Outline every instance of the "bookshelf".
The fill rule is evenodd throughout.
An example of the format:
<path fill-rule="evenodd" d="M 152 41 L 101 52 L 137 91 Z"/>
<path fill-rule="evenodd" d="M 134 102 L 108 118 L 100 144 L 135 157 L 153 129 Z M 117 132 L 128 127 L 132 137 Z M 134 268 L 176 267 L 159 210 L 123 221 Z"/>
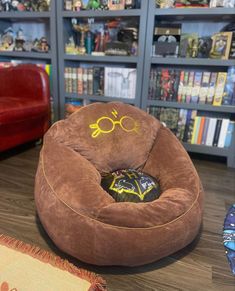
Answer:
<path fill-rule="evenodd" d="M 19 24 L 23 24 L 24 27 L 28 27 L 26 34 L 32 29 L 32 23 L 37 31 L 36 26 L 44 24 L 46 27 L 46 35 L 49 40 L 50 49 L 48 53 L 35 52 L 31 51 L 0 51 L 0 62 L 4 62 L 17 61 L 24 63 L 38 63 L 47 64 L 51 65 L 51 89 L 53 101 L 52 104 L 52 115 L 53 121 L 58 120 L 59 116 L 58 107 L 59 109 L 59 104 L 57 80 L 58 76 L 57 59 L 57 51 L 56 28 L 56 0 L 51 0 L 50 5 L 50 11 L 40 12 L 18 11 L 0 12 L 0 16 L 1 30 L 5 27 Z"/>
<path fill-rule="evenodd" d="M 81 101 L 83 105 L 93 102 L 100 102 L 119 101 L 131 104 L 140 107 L 141 105 L 141 96 L 144 62 L 145 38 L 148 7 L 148 1 L 144 0 L 140 0 L 140 8 L 123 10 L 93 10 L 71 11 L 64 11 L 64 0 L 57 1 L 57 27 L 58 49 L 58 58 L 60 75 L 59 76 L 60 108 L 60 117 L 63 118 L 65 113 L 65 107 L 66 99 L 72 99 Z M 138 23 L 138 55 L 118 56 L 100 55 L 100 56 L 89 54 L 69 54 L 65 52 L 65 44 L 68 38 L 68 35 L 71 31 L 70 23 L 73 18 L 76 18 L 78 22 L 80 21 L 86 24 L 91 18 L 94 22 L 99 21 L 111 21 L 118 18 L 124 20 L 136 19 Z M 71 93 L 66 92 L 65 78 L 64 73 L 66 67 L 76 67 L 74 68 L 85 66 L 104 66 L 123 67 L 136 69 L 136 75 L 135 98 L 121 98 L 110 94 L 107 96 L 103 95 L 85 94 L 79 94 L 75 92 Z"/>
<path fill-rule="evenodd" d="M 232 22 L 235 17 L 235 9 L 227 8 L 174 8 L 162 9 L 156 8 L 156 0 L 149 0 L 148 5 L 148 14 L 147 29 L 145 47 L 145 61 L 143 78 L 142 95 L 143 96 L 141 106 L 146 110 L 150 106 L 165 108 L 170 108 L 196 110 L 205 116 L 223 118 L 228 118 L 231 120 L 235 120 L 235 106 L 229 105 L 214 106 L 209 104 L 191 103 L 185 103 L 174 101 L 154 100 L 148 99 L 150 80 L 150 74 L 151 68 L 165 68 L 185 70 L 193 70 L 222 72 L 226 72 L 230 66 L 235 66 L 235 60 L 231 59 L 225 60 L 218 59 L 190 58 L 158 57 L 152 55 L 152 48 L 155 25 L 159 23 L 185 23 L 190 25 L 192 23 L 208 23 L 212 25 L 216 25 L 219 23 L 225 23 Z M 235 167 L 235 134 L 233 131 L 232 141 L 230 147 L 224 148 L 213 146 L 208 146 L 200 144 L 193 144 L 182 142 L 183 145 L 188 152 L 192 152 L 210 155 L 225 157 L 227 160 L 227 165 L 230 167 Z M 195 24 L 195 32 L 199 29 Z"/>

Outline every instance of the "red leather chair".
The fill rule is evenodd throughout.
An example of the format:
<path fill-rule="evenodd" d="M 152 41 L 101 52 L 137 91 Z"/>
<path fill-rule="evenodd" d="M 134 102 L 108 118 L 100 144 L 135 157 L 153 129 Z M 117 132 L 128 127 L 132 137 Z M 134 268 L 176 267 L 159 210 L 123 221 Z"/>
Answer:
<path fill-rule="evenodd" d="M 41 138 L 49 127 L 50 121 L 50 96 L 49 79 L 47 73 L 42 69 L 34 65 L 19 65 L 15 67 L 5 68 L 0 68 L 0 152 L 21 144 Z"/>

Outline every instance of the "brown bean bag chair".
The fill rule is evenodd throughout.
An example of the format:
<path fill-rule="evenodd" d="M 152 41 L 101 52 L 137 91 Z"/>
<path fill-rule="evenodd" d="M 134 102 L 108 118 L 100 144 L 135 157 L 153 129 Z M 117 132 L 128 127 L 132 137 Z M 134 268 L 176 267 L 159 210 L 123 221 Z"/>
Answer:
<path fill-rule="evenodd" d="M 41 221 L 50 237 L 61 250 L 85 262 L 100 265 L 117 265 L 136 266 L 152 262 L 177 251 L 184 247 L 194 239 L 198 232 L 202 221 L 203 191 L 198 175 L 187 153 L 174 135 L 157 120 L 134 106 L 113 102 L 108 104 L 97 103 L 87 106 L 71 115 L 68 119 L 57 122 L 49 130 L 45 136 L 36 177 L 35 196 L 37 210 Z M 116 202 L 101 186 L 101 175 L 120 169 L 138 169 L 156 178 L 160 183 L 162 193 L 159 199 L 147 203 Z"/>

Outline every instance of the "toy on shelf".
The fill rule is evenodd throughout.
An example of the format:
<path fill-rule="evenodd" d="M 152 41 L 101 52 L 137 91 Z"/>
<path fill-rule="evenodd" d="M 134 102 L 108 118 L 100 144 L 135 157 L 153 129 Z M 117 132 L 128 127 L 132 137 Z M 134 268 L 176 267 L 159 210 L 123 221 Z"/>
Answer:
<path fill-rule="evenodd" d="M 14 47 L 14 33 L 12 27 L 7 27 L 9 28 L 5 29 L 2 35 L 0 35 L 0 51 L 12 51 Z"/>
<path fill-rule="evenodd" d="M 51 10 L 50 9 L 50 0 L 0 0 L 0 11 L 8 12 L 9 11 L 37 11 L 42 12 Z"/>
<path fill-rule="evenodd" d="M 77 48 L 78 54 L 84 54 L 86 53 L 85 42 L 85 33 L 87 33 L 90 29 L 88 24 L 80 24 L 82 23 L 77 24 L 77 20 L 75 19 L 72 20 L 73 29 L 77 32 L 79 32 L 81 36 L 80 37 L 80 43 L 78 47 Z"/>
<path fill-rule="evenodd" d="M 20 27 L 19 30 L 17 32 L 16 39 L 15 37 L 15 42 L 14 51 L 25 51 L 24 45 L 25 43 L 25 37 L 22 29 Z"/>
<path fill-rule="evenodd" d="M 48 43 L 46 37 L 42 37 L 38 40 L 39 39 L 35 39 L 33 46 L 32 51 L 46 53 L 49 51 L 49 47 L 50 48 Z"/>

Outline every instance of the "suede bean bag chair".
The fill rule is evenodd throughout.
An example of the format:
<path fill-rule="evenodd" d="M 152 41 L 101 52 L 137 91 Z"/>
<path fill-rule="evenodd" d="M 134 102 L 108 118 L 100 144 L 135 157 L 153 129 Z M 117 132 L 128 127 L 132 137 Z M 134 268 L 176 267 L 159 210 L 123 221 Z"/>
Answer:
<path fill-rule="evenodd" d="M 138 108 L 117 102 L 105 103 L 96 103 L 89 105 L 72 114 L 68 119 L 57 122 L 46 133 L 36 176 L 35 197 L 38 214 L 45 229 L 56 245 L 65 252 L 85 262 L 98 265 L 114 265 L 137 266 L 152 262 L 176 252 L 190 243 L 198 233 L 202 221 L 203 201 L 203 190 L 197 173 L 188 155 L 176 137 L 156 119 Z M 116 170 L 129 168 L 139 170 L 154 177 L 159 181 L 162 193 L 158 199 L 147 203 L 117 202 L 101 187 L 101 176 Z"/>

